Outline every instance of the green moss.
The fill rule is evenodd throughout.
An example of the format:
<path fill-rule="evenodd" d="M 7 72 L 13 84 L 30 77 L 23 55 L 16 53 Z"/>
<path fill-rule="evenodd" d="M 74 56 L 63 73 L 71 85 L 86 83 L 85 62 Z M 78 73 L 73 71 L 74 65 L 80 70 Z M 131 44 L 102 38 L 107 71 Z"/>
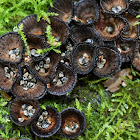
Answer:
<path fill-rule="evenodd" d="M 89 74 L 89 75 L 79 79 L 77 84 L 72 93 L 67 94 L 66 96 L 56 97 L 49 95 L 45 96 L 40 102 L 41 107 L 45 109 L 45 106 L 52 106 L 57 108 L 59 112 L 68 107 L 75 107 L 82 111 L 86 115 L 87 121 L 87 127 L 85 133 L 78 137 L 77 139 L 82 140 L 136 140 L 140 138 L 140 82 L 139 77 L 140 79 L 140 73 L 131 68 L 131 73 L 135 76 L 136 80 L 132 81 L 126 78 L 128 87 L 122 88 L 117 92 L 113 93 L 107 92 L 101 83 L 106 79 L 96 79 L 93 74 Z M 0 25 L 0 35 L 7 32 L 12 31 L 13 27 L 23 18 L 32 14 L 37 14 L 39 18 L 45 16 L 45 12 L 47 11 L 48 6 L 52 6 L 53 0 L 11 0 L 13 1 L 7 0 L 0 0 L 0 18 L 1 16 Z M 12 122 L 9 118 L 8 108 L 8 104 L 9 100 L 7 100 L 6 96 L 0 96 L 0 137 L 5 139 L 12 138 L 23 138 L 35 140 L 42 139 L 33 135 L 30 129 L 30 126 L 24 127 L 19 127 L 12 123 Z M 64 140 L 59 137 L 59 133 L 47 139 L 59 139 Z"/>
<path fill-rule="evenodd" d="M 100 82 L 95 84 L 90 84 L 97 81 L 91 81 L 86 79 L 86 80 L 79 81 L 73 92 L 69 95 L 60 97 L 46 96 L 46 99 L 42 99 L 40 102 L 41 107 L 45 109 L 44 106 L 52 106 L 58 109 L 59 112 L 68 107 L 75 107 L 80 110 L 86 115 L 87 121 L 87 127 L 85 133 L 78 137 L 79 140 L 87 139 L 88 140 L 92 139 L 97 140 L 105 140 L 103 139 L 110 140 L 120 140 L 118 139 L 125 140 L 123 139 L 135 140 L 139 138 L 140 134 L 140 93 L 140 80 L 138 79 L 134 81 L 127 79 L 128 86 L 126 88 L 122 88 L 117 92 L 112 94 L 108 92 L 107 93 Z M 8 128 L 0 132 L 1 137 L 5 138 L 16 137 L 33 139 L 35 138 L 32 134 L 30 130 L 30 126 L 28 127 L 17 127 L 8 119 L 3 118 L 4 114 L 8 116 L 7 99 L 1 97 L 0 103 L 1 107 L 0 109 L 1 115 L 0 124 L 3 124 Z M 51 137 L 50 139 L 61 139 L 57 133 L 56 135 Z M 36 139 L 40 139 L 37 136 Z M 82 81 L 82 86 L 81 84 Z"/>
<path fill-rule="evenodd" d="M 88 81 L 86 78 L 85 86 L 88 82 L 88 86 L 79 87 L 77 93 L 81 94 L 80 98 L 81 102 L 80 106 L 78 102 L 78 106 L 82 107 L 82 111 L 86 113 L 87 119 L 87 128 L 85 134 L 85 135 L 79 137 L 80 140 L 84 139 L 105 140 L 103 139 L 110 140 L 119 140 L 119 139 L 123 140 L 127 139 L 134 140 L 140 138 L 140 118 L 139 114 L 140 106 L 140 80 L 138 79 L 134 81 L 127 79 L 127 84 L 129 85 L 125 88 L 123 88 L 118 92 L 111 94 L 106 92 L 104 88 L 102 87 L 101 83 L 97 83 L 96 85 L 90 83 L 94 83 L 97 81 Z"/>
<path fill-rule="evenodd" d="M 12 31 L 14 26 L 16 26 L 19 21 L 23 18 L 30 15 L 31 14 L 37 14 L 38 16 L 38 20 L 43 16 L 44 18 L 44 15 L 47 20 L 47 16 L 51 15 L 50 14 L 46 15 L 46 11 L 47 11 L 49 6 L 52 6 L 54 0 L 11 0 L 13 1 L 7 0 L 1 0 L 0 3 L 0 18 L 1 16 L 0 23 L 0 35 L 4 34 L 4 33 Z"/>

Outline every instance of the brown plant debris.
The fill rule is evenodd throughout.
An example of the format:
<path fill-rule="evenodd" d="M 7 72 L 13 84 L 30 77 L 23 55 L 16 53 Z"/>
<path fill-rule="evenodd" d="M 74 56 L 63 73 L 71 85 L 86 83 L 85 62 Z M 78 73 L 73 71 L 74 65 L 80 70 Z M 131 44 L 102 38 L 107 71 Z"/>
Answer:
<path fill-rule="evenodd" d="M 106 90 L 111 92 L 115 92 L 119 90 L 120 89 L 120 85 L 122 85 L 124 87 L 128 86 L 127 85 L 126 81 L 124 77 L 127 77 L 132 80 L 133 76 L 129 74 L 131 70 L 130 69 L 131 68 L 125 69 L 124 69 L 120 71 L 113 76 L 109 79 L 104 82 L 103 81 L 104 87 L 108 87 L 107 88 Z"/>
<path fill-rule="evenodd" d="M 5 98 L 9 101 L 13 98 L 6 93 L 7 92 L 1 91 L 0 90 L 0 95 L 3 95 L 1 96 Z M 0 140 L 1 140 L 1 139 L 0 138 Z"/>

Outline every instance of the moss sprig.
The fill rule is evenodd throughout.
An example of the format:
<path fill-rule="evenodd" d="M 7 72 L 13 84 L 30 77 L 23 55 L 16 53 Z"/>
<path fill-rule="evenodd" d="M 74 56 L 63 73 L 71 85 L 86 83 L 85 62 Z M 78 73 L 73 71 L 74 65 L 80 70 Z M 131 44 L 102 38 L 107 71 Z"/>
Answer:
<path fill-rule="evenodd" d="M 137 22 L 132 25 L 134 26 L 139 25 L 140 23 L 140 22 Z M 140 18 L 140 15 L 137 15 L 136 18 Z"/>
<path fill-rule="evenodd" d="M 53 50 L 54 51 L 57 53 L 61 53 L 61 51 L 55 48 L 59 48 L 57 47 L 61 46 L 61 42 L 57 42 L 53 35 L 52 34 L 51 30 L 52 30 L 50 25 L 49 24 L 47 25 L 46 36 L 48 40 L 48 44 L 49 43 L 51 47 L 44 49 L 37 49 L 36 53 L 43 54 L 46 52 Z"/>
<path fill-rule="evenodd" d="M 20 24 L 19 28 L 18 29 L 18 33 L 21 37 L 22 41 L 23 40 L 26 50 L 26 51 L 28 55 L 29 56 L 30 56 L 30 52 L 29 45 L 28 45 L 26 36 L 23 31 L 23 24 Z"/>
<path fill-rule="evenodd" d="M 20 130 L 16 130 L 13 128 L 13 124 L 9 117 L 8 106 L 7 108 L 8 104 L 9 99 L 8 101 L 7 99 L 0 96 L 0 137 L 6 139 L 8 139 L 12 137 L 19 138 L 20 138 L 21 134 L 20 136 Z"/>

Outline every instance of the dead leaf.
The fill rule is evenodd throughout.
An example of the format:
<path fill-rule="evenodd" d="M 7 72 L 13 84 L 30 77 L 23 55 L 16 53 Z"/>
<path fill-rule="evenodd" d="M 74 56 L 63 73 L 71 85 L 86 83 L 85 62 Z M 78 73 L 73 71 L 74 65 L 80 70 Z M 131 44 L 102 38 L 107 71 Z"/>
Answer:
<path fill-rule="evenodd" d="M 124 87 L 128 86 L 127 85 L 126 80 L 122 77 L 127 77 L 132 80 L 133 76 L 132 78 L 132 75 L 129 74 L 131 70 L 130 69 L 129 67 L 128 69 L 124 69 L 115 74 L 114 76 L 104 82 L 103 81 L 104 87 L 108 87 L 107 88 L 106 90 L 111 92 L 115 92 L 119 90 L 120 89 L 120 85 L 122 85 Z"/>
<path fill-rule="evenodd" d="M 13 98 L 6 93 L 7 92 L 0 91 L 0 93 L 2 96 L 3 97 L 7 99 L 9 101 Z"/>

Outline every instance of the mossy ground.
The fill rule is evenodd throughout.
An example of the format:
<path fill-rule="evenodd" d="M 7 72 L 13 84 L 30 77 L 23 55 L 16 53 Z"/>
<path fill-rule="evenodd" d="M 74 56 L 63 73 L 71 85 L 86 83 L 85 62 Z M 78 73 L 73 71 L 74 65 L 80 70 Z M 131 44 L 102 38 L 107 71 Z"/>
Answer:
<path fill-rule="evenodd" d="M 87 127 L 85 133 L 76 138 L 78 140 L 136 140 L 140 139 L 140 79 L 140 73 L 136 71 L 129 65 L 127 67 L 131 68 L 131 74 L 133 75 L 135 80 L 132 81 L 126 78 L 127 82 L 127 87 L 122 87 L 118 92 L 114 93 L 107 92 L 101 83 L 106 79 L 100 79 L 96 77 L 91 73 L 85 77 L 78 76 L 78 81 L 72 93 L 69 93 L 65 96 L 57 97 L 49 95 L 46 95 L 40 102 L 41 107 L 44 108 L 44 106 L 54 106 L 60 111 L 68 107 L 75 107 L 82 111 L 86 115 L 87 121 Z M 40 17 L 44 15 L 47 10 L 48 6 L 52 5 L 53 0 L 7 0 L 0 0 L 0 35 L 13 30 L 13 27 L 23 18 L 31 14 L 36 14 Z M 31 129 L 30 131 L 30 126 L 23 127 L 19 127 L 12 123 L 9 118 L 8 107 L 8 102 L 13 98 L 11 94 L 7 95 L 6 93 L 0 92 L 0 138 L 6 139 L 15 138 L 19 139 L 24 138 L 28 139 L 37 140 L 41 139 L 32 134 Z M 57 139 L 64 140 L 58 135 L 60 134 L 56 134 L 48 139 L 53 140 L 59 140 Z"/>

